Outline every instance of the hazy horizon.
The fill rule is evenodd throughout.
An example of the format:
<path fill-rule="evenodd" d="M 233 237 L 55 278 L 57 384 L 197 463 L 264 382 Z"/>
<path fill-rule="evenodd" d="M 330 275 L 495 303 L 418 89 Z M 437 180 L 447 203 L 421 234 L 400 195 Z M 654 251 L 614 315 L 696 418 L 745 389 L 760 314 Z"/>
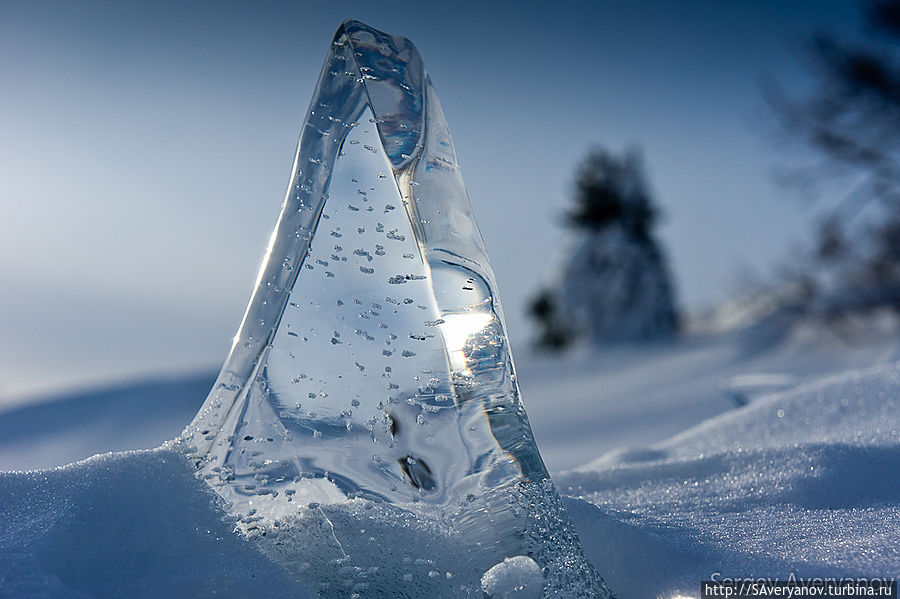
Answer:
<path fill-rule="evenodd" d="M 421 52 L 447 116 L 472 204 L 496 273 L 514 347 L 523 349 L 533 334 L 523 311 L 530 295 L 552 279 L 572 241 L 562 222 L 577 164 L 593 145 L 619 150 L 633 144 L 642 148 L 653 191 L 664 212 L 659 234 L 670 259 L 682 307 L 694 309 L 726 299 L 745 272 L 769 273 L 809 231 L 812 214 L 773 175 L 793 155 L 775 140 L 775 124 L 760 94 L 760 81 L 772 77 L 797 90 L 805 84 L 802 50 L 814 30 L 856 30 L 858 4 L 851 2 L 767 2 L 532 3 L 440 6 L 415 3 L 321 5 L 265 2 L 250 7 L 235 3 L 125 5 L 109 2 L 0 2 L 0 125 L 5 176 L 0 181 L 0 216 L 8 227 L 0 242 L 0 277 L 5 291 L 0 302 L 0 407 L 26 397 L 108 381 L 214 368 L 222 363 L 238 325 L 282 201 L 301 124 L 333 31 L 348 16 L 413 41 Z"/>

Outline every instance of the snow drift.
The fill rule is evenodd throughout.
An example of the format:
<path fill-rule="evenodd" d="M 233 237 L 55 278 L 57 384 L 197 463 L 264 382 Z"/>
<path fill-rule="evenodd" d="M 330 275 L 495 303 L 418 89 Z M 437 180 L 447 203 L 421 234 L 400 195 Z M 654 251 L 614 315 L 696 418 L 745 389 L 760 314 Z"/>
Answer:
<path fill-rule="evenodd" d="M 590 558 L 622 597 L 668 596 L 683 593 L 695 594 L 700 580 L 708 580 L 713 573 L 731 577 L 892 577 L 900 575 L 900 552 L 895 541 L 900 535 L 900 415 L 900 372 L 895 364 L 818 381 L 709 420 L 656 446 L 613 452 L 589 464 L 556 476 L 556 483 L 569 498 L 568 503 Z"/>
<path fill-rule="evenodd" d="M 0 595 L 12 597 L 185 597 L 211 596 L 240 597 L 311 597 L 257 551 L 249 540 L 236 534 L 209 487 L 195 476 L 195 470 L 183 455 L 165 447 L 156 450 L 108 454 L 53 470 L 18 473 L 0 473 Z"/>
<path fill-rule="evenodd" d="M 611 452 L 588 464 L 554 476 L 590 559 L 621 598 L 695 596 L 699 581 L 718 571 L 724 576 L 897 576 L 900 572 L 900 485 L 895 474 L 900 468 L 900 370 L 893 364 L 812 382 L 792 391 L 774 395 L 708 420 L 660 444 Z M 221 505 L 180 454 L 162 447 L 156 450 L 105 455 L 54 470 L 0 474 L 0 587 L 4 594 L 38 596 L 149 596 L 211 594 L 219 596 L 304 596 L 300 587 L 258 550 L 259 545 L 234 532 L 234 522 L 226 519 Z M 439 534 L 418 531 L 434 556 L 453 549 Z M 391 544 L 375 541 L 371 547 L 373 563 Z M 366 516 L 358 513 L 361 530 L 366 528 Z"/>

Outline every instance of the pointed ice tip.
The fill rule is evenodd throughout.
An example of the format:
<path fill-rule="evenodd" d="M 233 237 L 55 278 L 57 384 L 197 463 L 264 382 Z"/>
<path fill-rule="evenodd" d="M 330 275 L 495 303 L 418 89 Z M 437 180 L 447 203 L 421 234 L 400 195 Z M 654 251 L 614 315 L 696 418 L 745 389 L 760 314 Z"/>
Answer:
<path fill-rule="evenodd" d="M 413 161 L 423 146 L 425 108 L 424 104 L 426 73 L 420 56 L 414 45 L 406 38 L 387 34 L 356 20 L 348 19 L 343 22 L 335 34 L 332 52 L 345 44 L 349 45 L 349 70 L 356 73 L 374 113 L 385 150 L 394 168 L 399 169 Z"/>
<path fill-rule="evenodd" d="M 369 30 L 376 31 L 358 20 L 352 19 L 346 19 L 340 24 L 333 37 L 333 43 L 337 44 L 342 43 L 342 38 L 347 37 L 347 38 L 351 37 L 354 32 L 361 30 Z"/>
<path fill-rule="evenodd" d="M 343 33 L 351 34 L 356 31 L 361 30 L 372 32 L 373 34 L 385 36 L 389 34 L 376 29 L 358 20 L 349 18 L 342 22 L 338 30 L 338 34 Z"/>
<path fill-rule="evenodd" d="M 335 35 L 336 39 L 344 34 L 353 39 L 357 39 L 362 35 L 368 34 L 376 38 L 390 38 L 396 40 L 402 40 L 405 44 L 412 45 L 407 38 L 399 36 L 394 36 L 370 26 L 360 21 L 353 19 L 345 19 L 339 27 Z"/>

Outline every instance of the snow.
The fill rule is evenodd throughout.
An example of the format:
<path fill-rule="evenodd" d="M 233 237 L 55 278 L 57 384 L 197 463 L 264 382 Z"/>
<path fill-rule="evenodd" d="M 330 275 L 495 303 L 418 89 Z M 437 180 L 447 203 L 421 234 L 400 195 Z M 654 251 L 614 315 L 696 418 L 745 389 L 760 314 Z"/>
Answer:
<path fill-rule="evenodd" d="M 707 419 L 734 409 L 730 386 L 749 375 L 784 378 L 803 383 L 834 374 L 900 360 L 900 326 L 895 318 L 885 316 L 846 325 L 838 331 L 813 323 L 802 323 L 792 329 L 783 323 L 764 320 L 745 327 L 710 333 L 697 333 L 671 343 L 625 346 L 556 357 L 539 357 L 523 352 L 516 353 L 517 372 L 526 409 L 540 450 L 551 473 L 585 464 L 606 452 L 630 446 L 643 446 L 665 439 Z M 761 393 L 770 390 L 770 384 L 760 385 Z M 745 394 L 751 401 L 755 395 L 744 388 Z"/>
<path fill-rule="evenodd" d="M 677 342 L 559 358 L 518 355 L 518 374 L 536 439 L 578 529 L 588 556 L 620 598 L 696 596 L 699 581 L 719 572 L 723 576 L 900 576 L 900 480 L 900 373 L 897 324 L 887 319 L 855 324 L 850 335 L 811 324 L 775 333 L 761 322 L 744 329 L 695 334 Z M 0 473 L 0 594 L 34 596 L 149 596 L 215 594 L 220 596 L 299 595 L 297 584 L 259 550 L 266 547 L 237 534 L 216 497 L 171 445 L 153 450 L 108 454 L 57 469 Z M 116 448 L 158 445 L 180 428 L 202 401 L 206 376 L 149 389 L 147 385 L 76 396 L 0 414 L 0 469 L 48 466 Z M 527 597 L 528 566 L 503 562 L 484 575 L 481 586 L 491 596 Z M 422 546 L 435 555 L 458 553 L 459 548 L 437 535 Z M 726 391 L 736 384 L 747 397 L 748 405 L 736 408 Z M 387 545 L 376 541 L 368 558 L 375 565 Z M 106 437 L 117 428 L 127 431 L 114 439 Z"/>
<path fill-rule="evenodd" d="M 309 597 L 282 570 L 263 557 L 247 539 L 233 533 L 233 525 L 225 519 L 212 491 L 194 475 L 194 470 L 182 454 L 162 447 L 157 450 L 108 454 L 53 470 L 0 474 L 0 595 L 12 597 L 172 597 L 226 596 Z"/>
<path fill-rule="evenodd" d="M 482 578 L 482 589 L 489 599 L 539 599 L 544 585 L 543 575 L 539 566 L 531 557 L 521 555 L 505 559 L 487 571 Z"/>
<path fill-rule="evenodd" d="M 193 376 L 113 386 L 99 390 L 71 393 L 15 407 L 0 413 L 0 470 L 19 470 L 49 468 L 83 459 L 99 453 L 155 447 L 177 436 L 194 416 L 215 380 L 215 372 Z"/>
<path fill-rule="evenodd" d="M 555 483 L 569 498 L 566 504 L 575 520 L 589 557 L 621 597 L 667 596 L 695 591 L 699 580 L 709 579 L 714 572 L 733 577 L 756 576 L 900 576 L 900 550 L 895 543 L 900 531 L 900 483 L 895 475 L 900 467 L 900 373 L 896 363 L 863 371 L 827 378 L 713 418 L 663 442 L 645 448 L 610 452 L 590 464 L 555 475 Z"/>

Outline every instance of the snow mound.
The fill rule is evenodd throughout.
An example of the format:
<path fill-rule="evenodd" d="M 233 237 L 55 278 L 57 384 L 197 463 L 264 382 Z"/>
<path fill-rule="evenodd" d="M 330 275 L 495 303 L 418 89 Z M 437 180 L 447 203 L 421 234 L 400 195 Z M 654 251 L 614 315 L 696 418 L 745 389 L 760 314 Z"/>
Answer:
<path fill-rule="evenodd" d="M 98 390 L 70 393 L 32 402 L 0 412 L 0 470 L 20 470 L 50 468 L 83 459 L 99 453 L 151 448 L 177 436 L 196 413 L 214 382 L 216 374 L 212 372 L 183 377 L 127 384 Z"/>
<path fill-rule="evenodd" d="M 713 573 L 733 577 L 895 576 L 900 575 L 900 482 L 895 475 L 900 469 L 900 376 L 896 364 L 826 379 L 713 418 L 669 440 L 644 449 L 618 450 L 587 465 L 555 476 L 558 487 L 570 497 L 567 502 L 589 557 L 623 599 L 695 591 L 700 580 L 709 579 Z"/>
<path fill-rule="evenodd" d="M 734 394 L 737 390 L 752 403 L 761 399 L 768 388 L 735 389 L 735 382 L 753 378 L 776 377 L 793 382 L 787 388 L 842 373 L 894 362 L 900 358 L 900 323 L 870 319 L 841 332 L 811 323 L 796 326 L 774 341 L 766 332 L 745 329 L 712 335 L 690 335 L 674 343 L 612 348 L 601 352 L 587 352 L 564 357 L 518 356 L 518 374 L 524 402 L 541 454 L 552 473 L 580 466 L 603 454 L 622 447 L 656 443 L 735 407 Z"/>
<path fill-rule="evenodd" d="M 215 497 L 181 453 L 163 448 L 156 450 L 105 455 L 53 470 L 24 473 L 0 473 L 0 595 L 12 597 L 259 597 L 311 597 L 257 550 L 250 541 L 234 533 Z"/>
<path fill-rule="evenodd" d="M 237 516 L 227 516 L 221 501 L 197 475 L 194 466 L 173 446 L 153 450 L 103 455 L 54 470 L 0 473 L 0 595 L 38 597 L 258 597 L 364 597 L 402 599 L 429 597 L 483 597 L 481 580 L 487 568 L 480 565 L 478 544 L 415 514 L 358 499 L 339 505 L 308 504 L 298 514 L 275 522 L 272 528 L 245 526 L 246 535 L 237 531 Z M 525 558 L 535 565 L 531 569 L 517 561 L 494 570 L 486 580 L 494 596 L 526 599 L 531 596 L 562 597 L 556 587 L 577 588 L 585 572 L 571 569 L 547 581 L 531 558 Z M 556 542 L 552 532 L 559 526 L 543 518 L 530 531 Z M 241 517 L 241 524 L 251 524 L 253 513 Z M 568 564 L 578 563 L 562 554 Z"/>

